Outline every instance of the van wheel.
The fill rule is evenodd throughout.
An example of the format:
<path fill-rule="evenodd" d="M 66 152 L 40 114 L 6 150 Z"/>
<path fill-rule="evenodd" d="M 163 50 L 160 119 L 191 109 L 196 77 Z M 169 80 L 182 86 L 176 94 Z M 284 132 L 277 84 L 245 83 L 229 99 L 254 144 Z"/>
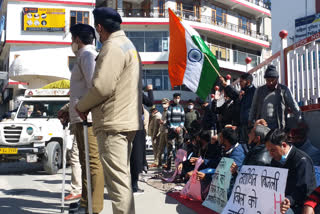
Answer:
<path fill-rule="evenodd" d="M 52 175 L 57 173 L 61 165 L 62 159 L 62 153 L 60 143 L 52 141 L 54 142 L 49 142 L 46 147 L 46 156 L 43 160 L 44 169 L 47 173 Z"/>

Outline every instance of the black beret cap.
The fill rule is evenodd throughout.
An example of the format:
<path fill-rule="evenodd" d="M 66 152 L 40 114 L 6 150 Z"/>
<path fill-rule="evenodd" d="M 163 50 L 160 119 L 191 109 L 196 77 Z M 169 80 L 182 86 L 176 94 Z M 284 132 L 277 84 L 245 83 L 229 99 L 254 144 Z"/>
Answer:
<path fill-rule="evenodd" d="M 102 22 L 107 19 L 112 19 L 112 20 L 120 23 L 121 25 L 122 21 L 120 14 L 117 11 L 112 8 L 108 7 L 101 7 L 93 10 L 93 12 L 94 18 L 96 23 Z"/>
<path fill-rule="evenodd" d="M 181 96 L 181 94 L 179 93 L 175 93 L 174 92 L 173 97 Z"/>
<path fill-rule="evenodd" d="M 277 71 L 275 66 L 273 65 L 268 65 L 268 66 L 265 72 L 264 78 L 278 78 L 279 76 L 279 75 L 278 71 Z"/>
<path fill-rule="evenodd" d="M 73 34 L 87 33 L 91 33 L 95 38 L 95 31 L 93 27 L 87 24 L 83 24 L 79 23 L 81 24 L 76 24 L 72 26 L 71 25 L 70 32 Z"/>

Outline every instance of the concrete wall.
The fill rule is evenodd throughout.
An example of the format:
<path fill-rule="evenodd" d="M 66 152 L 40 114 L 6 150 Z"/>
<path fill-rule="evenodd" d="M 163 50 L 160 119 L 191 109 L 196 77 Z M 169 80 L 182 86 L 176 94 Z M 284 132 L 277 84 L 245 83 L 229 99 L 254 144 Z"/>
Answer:
<path fill-rule="evenodd" d="M 294 37 L 295 33 L 295 19 L 303 17 L 310 15 L 315 14 L 315 0 L 272 0 L 272 11 L 271 9 L 272 15 L 272 48 L 273 54 L 280 50 L 280 43 L 279 32 L 284 29 L 288 31 L 289 35 L 288 36 L 288 45 L 292 45 L 293 41 L 290 37 Z M 307 6 L 305 5 L 307 1 Z"/>

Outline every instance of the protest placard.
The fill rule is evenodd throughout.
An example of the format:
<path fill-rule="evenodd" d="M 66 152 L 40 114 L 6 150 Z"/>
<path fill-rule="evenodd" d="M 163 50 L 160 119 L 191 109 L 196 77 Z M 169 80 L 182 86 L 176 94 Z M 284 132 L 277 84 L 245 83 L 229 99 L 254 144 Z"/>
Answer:
<path fill-rule="evenodd" d="M 221 213 L 227 202 L 227 192 L 230 185 L 230 181 L 232 176 L 231 173 L 230 168 L 233 162 L 234 162 L 233 159 L 227 158 L 222 158 L 213 176 L 212 177 L 212 181 L 210 185 L 210 189 L 206 199 L 203 203 L 202 205 L 213 210 L 214 211 L 218 213 Z"/>
<path fill-rule="evenodd" d="M 222 213 L 223 214 L 262 214 L 266 213 L 271 214 L 280 214 L 280 205 L 282 201 L 285 197 L 284 192 L 285 192 L 288 170 L 286 169 L 270 167 L 254 166 L 242 166 L 241 170 L 237 177 L 230 197 L 227 204 Z"/>
<path fill-rule="evenodd" d="M 315 170 L 315 173 L 317 186 L 320 186 L 320 166 L 314 166 Z"/>

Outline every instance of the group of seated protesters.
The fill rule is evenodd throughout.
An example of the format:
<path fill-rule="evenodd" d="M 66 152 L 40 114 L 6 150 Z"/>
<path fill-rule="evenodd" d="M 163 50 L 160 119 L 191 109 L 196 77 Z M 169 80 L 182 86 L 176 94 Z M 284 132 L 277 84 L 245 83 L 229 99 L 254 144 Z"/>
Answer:
<path fill-rule="evenodd" d="M 252 127 L 249 127 L 248 142 L 244 144 L 239 143 L 239 140 L 237 127 L 229 125 L 225 126 L 218 135 L 212 137 L 207 133 L 196 132 L 189 137 L 186 138 L 183 147 L 187 152 L 187 160 L 181 163 L 177 168 L 182 171 L 179 178 L 186 182 L 192 176 L 197 159 L 202 157 L 202 163 L 197 172 L 197 179 L 201 182 L 202 199 L 204 200 L 207 196 L 214 171 L 223 157 L 231 158 L 234 161 L 230 169 L 232 174 L 232 178 L 228 192 L 228 198 L 231 194 L 232 188 L 238 173 L 243 165 L 269 166 L 288 169 L 287 185 L 285 191 L 285 198 L 281 204 L 281 213 L 293 214 L 302 214 L 320 213 L 320 209 L 316 206 L 320 198 L 320 188 L 316 190 L 316 182 L 314 165 L 319 165 L 320 151 L 310 143 L 307 137 L 308 126 L 303 122 L 299 122 L 293 129 L 285 130 L 278 129 L 270 130 L 265 120 L 261 119 L 256 121 Z"/>

